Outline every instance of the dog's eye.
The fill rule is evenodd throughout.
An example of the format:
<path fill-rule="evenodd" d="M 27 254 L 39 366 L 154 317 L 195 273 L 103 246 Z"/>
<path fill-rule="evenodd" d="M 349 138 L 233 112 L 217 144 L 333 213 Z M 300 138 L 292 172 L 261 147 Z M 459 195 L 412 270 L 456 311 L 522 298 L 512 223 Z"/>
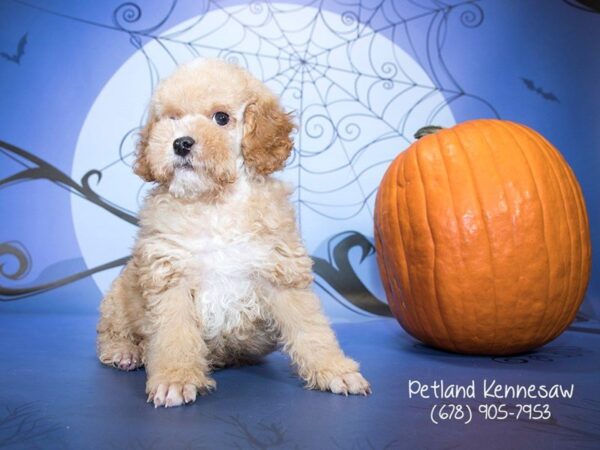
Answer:
<path fill-rule="evenodd" d="M 224 126 L 228 124 L 230 119 L 229 115 L 227 113 L 218 111 L 220 112 L 216 112 L 213 116 L 213 120 L 220 126 Z"/>
<path fill-rule="evenodd" d="M 173 120 L 178 120 L 179 118 L 178 116 L 172 115 L 168 117 L 170 118 L 168 119 L 175 121 Z"/>

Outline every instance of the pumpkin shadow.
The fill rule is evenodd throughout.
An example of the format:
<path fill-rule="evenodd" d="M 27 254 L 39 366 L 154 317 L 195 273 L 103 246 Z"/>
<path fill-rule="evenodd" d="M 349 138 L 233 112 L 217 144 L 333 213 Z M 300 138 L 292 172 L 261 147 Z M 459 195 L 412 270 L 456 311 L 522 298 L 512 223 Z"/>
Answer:
<path fill-rule="evenodd" d="M 593 366 L 598 369 L 598 359 L 595 352 L 577 345 L 567 345 L 549 344 L 534 350 L 512 355 L 494 356 L 461 354 L 437 349 L 419 342 L 407 342 L 407 339 L 402 339 L 402 350 L 416 357 L 429 359 L 440 363 L 463 367 L 467 369 L 480 368 L 485 369 L 536 372 L 575 373 L 580 372 L 589 373 Z"/>

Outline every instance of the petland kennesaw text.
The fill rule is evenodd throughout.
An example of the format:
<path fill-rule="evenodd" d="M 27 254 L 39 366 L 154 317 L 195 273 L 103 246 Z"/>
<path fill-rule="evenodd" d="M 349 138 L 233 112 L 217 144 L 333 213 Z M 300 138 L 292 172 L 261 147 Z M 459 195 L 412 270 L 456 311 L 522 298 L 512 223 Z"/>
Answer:
<path fill-rule="evenodd" d="M 418 397 L 428 399 L 428 398 L 443 399 L 454 399 L 481 398 L 478 392 L 481 392 L 483 398 L 506 399 L 539 399 L 572 398 L 574 391 L 574 385 L 572 384 L 568 387 L 559 384 L 549 385 L 542 384 L 538 385 L 534 384 L 527 385 L 513 384 L 501 384 L 494 380 L 489 380 L 485 379 L 477 386 L 475 379 L 467 384 L 451 384 L 447 383 L 442 380 L 435 380 L 433 383 L 429 384 L 416 380 L 408 380 L 408 388 L 409 398 Z"/>

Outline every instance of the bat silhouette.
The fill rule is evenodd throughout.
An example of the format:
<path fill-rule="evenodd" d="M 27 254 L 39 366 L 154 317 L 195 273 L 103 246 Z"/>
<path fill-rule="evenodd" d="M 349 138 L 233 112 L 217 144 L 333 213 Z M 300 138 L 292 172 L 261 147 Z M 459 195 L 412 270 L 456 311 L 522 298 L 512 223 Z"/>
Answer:
<path fill-rule="evenodd" d="M 9 54 L 5 52 L 0 52 L 0 56 L 7 60 L 15 63 L 20 64 L 21 59 L 25 53 L 25 47 L 27 43 L 27 32 L 21 38 L 18 43 L 16 53 L 14 54 Z"/>
<path fill-rule="evenodd" d="M 538 94 L 548 101 L 552 101 L 559 102 L 559 100 L 554 93 L 548 91 L 544 91 L 541 87 L 536 86 L 534 81 L 530 79 L 520 77 L 527 88 L 528 89 Z"/>

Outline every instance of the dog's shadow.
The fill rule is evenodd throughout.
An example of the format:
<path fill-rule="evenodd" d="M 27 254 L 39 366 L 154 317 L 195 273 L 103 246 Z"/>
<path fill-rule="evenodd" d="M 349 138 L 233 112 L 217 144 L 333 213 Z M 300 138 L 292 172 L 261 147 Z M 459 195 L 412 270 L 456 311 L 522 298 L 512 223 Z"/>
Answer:
<path fill-rule="evenodd" d="M 248 364 L 225 367 L 215 371 L 213 375 L 217 381 L 221 380 L 222 385 L 231 383 L 235 384 L 237 390 L 242 389 L 246 386 L 250 389 L 256 389 L 257 384 L 272 386 L 274 383 L 281 386 L 302 387 L 302 383 L 295 373 L 291 366 L 289 358 L 279 352 L 274 352 L 258 360 Z"/>
<path fill-rule="evenodd" d="M 214 370 L 211 375 L 217 382 L 217 389 L 207 397 L 225 395 L 229 392 L 235 393 L 236 396 L 243 397 L 245 393 L 251 396 L 257 392 L 266 389 L 273 390 L 302 389 L 303 385 L 302 381 L 296 376 L 288 358 L 281 353 L 275 352 L 265 357 L 248 364 L 224 367 Z M 123 398 L 134 396 L 146 400 L 145 392 L 146 372 L 143 367 L 129 372 L 122 371 L 115 368 L 104 366 L 99 363 L 99 369 L 96 386 L 103 392 L 110 392 L 112 396 Z"/>

